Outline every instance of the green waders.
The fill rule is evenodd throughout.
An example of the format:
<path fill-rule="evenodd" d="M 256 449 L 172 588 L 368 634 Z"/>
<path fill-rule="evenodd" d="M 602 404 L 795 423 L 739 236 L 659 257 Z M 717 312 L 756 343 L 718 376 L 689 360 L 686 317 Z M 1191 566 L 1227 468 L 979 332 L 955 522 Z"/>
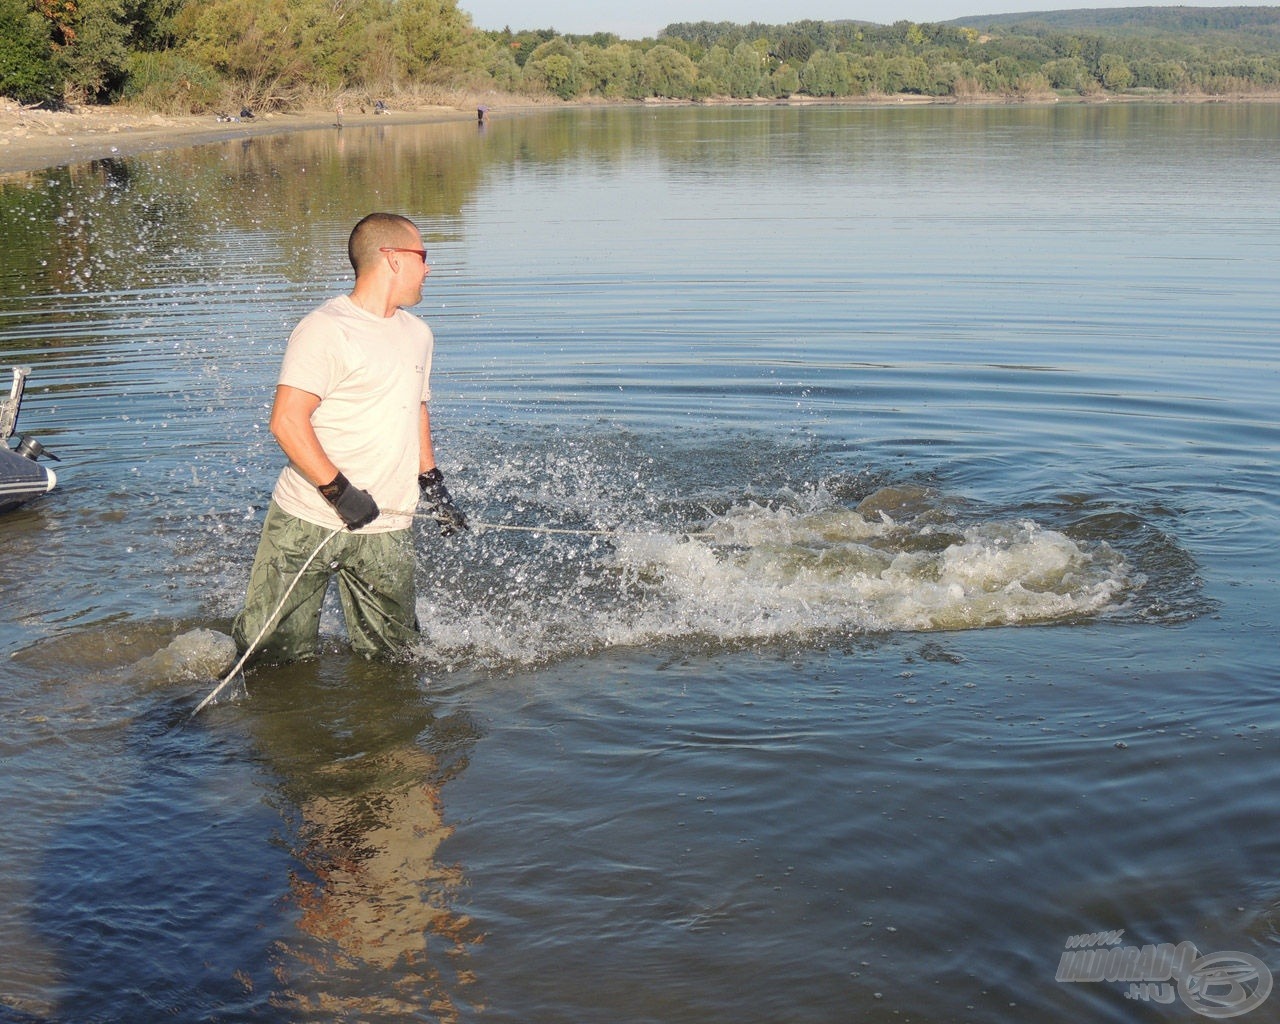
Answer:
<path fill-rule="evenodd" d="M 255 648 L 253 660 L 294 661 L 317 655 L 319 622 L 324 598 L 330 578 L 336 575 L 342 609 L 353 651 L 368 658 L 377 655 L 405 656 L 420 634 L 415 610 L 414 553 L 410 529 L 361 535 L 343 529 L 331 538 L 303 574 L 275 618 L 271 628 Z M 233 623 L 232 635 L 241 654 L 252 644 L 306 561 L 332 531 L 284 513 L 273 501 L 266 515 L 247 590 L 244 607 Z"/>

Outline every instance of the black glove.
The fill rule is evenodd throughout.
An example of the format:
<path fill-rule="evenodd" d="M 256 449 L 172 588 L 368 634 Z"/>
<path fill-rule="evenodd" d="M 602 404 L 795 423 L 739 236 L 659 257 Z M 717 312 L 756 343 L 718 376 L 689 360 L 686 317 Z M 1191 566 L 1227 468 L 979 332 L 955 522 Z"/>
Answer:
<path fill-rule="evenodd" d="M 456 507 L 445 485 L 441 471 L 437 467 L 418 475 L 418 481 L 422 498 L 426 503 L 429 512 L 441 526 L 441 536 L 449 536 L 458 531 L 466 531 L 469 527 L 465 515 Z"/>
<path fill-rule="evenodd" d="M 339 473 L 337 477 L 328 484 L 318 487 L 319 493 L 330 503 L 349 530 L 356 530 L 370 523 L 379 516 L 379 508 L 366 490 L 359 490 L 352 486 L 343 474 Z"/>

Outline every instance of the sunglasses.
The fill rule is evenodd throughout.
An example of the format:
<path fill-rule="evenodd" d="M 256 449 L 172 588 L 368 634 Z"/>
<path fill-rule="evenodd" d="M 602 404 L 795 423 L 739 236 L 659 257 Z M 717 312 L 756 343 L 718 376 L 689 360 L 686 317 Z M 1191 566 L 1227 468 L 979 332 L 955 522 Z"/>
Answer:
<path fill-rule="evenodd" d="M 416 254 L 425 264 L 427 260 L 427 252 L 422 249 L 397 247 L 380 247 L 379 251 L 384 253 L 399 252 Z"/>

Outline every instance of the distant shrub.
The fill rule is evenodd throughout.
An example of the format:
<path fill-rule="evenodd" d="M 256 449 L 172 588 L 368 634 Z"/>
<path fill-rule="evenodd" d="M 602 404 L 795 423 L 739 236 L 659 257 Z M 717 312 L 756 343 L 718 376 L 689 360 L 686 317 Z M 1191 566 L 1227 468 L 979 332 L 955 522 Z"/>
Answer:
<path fill-rule="evenodd" d="M 1042 73 L 1035 72 L 1019 75 L 1014 84 L 1014 93 L 1020 97 L 1029 98 L 1047 95 L 1053 92 L 1053 88 L 1048 77 Z"/>
<path fill-rule="evenodd" d="M 213 70 L 171 51 L 132 53 L 126 65 L 127 76 L 120 98 L 164 113 L 204 113 L 219 106 L 222 94 L 222 81 Z"/>

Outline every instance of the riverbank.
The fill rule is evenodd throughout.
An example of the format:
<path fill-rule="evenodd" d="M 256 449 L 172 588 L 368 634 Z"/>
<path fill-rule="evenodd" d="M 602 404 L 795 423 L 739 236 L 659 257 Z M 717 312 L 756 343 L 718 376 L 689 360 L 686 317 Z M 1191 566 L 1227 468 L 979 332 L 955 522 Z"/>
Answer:
<path fill-rule="evenodd" d="M 340 122 L 344 127 L 380 123 L 415 123 L 476 118 L 476 105 L 428 105 L 406 110 L 392 109 L 376 114 L 371 107 L 328 111 L 316 110 L 224 118 L 213 115 L 168 115 L 115 106 L 84 106 L 65 111 L 37 110 L 2 99 L 0 103 L 0 174 L 15 173 L 118 156 L 129 156 L 155 150 L 294 131 L 334 127 Z"/>
<path fill-rule="evenodd" d="M 496 116 L 558 106 L 598 106 L 608 101 L 590 100 L 568 102 L 504 96 L 500 98 L 471 97 L 444 104 L 419 104 L 377 112 L 370 106 L 328 110 L 266 113 L 249 118 L 205 115 L 169 115 L 121 106 L 82 106 L 60 112 L 28 108 L 7 99 L 0 99 L 0 175 L 25 172 L 116 156 L 129 156 L 156 150 L 293 131 L 374 124 L 417 123 L 475 119 L 477 107 L 483 104 Z M 772 99 L 745 100 L 715 99 L 698 101 L 706 105 L 792 105 L 796 106 L 910 104 L 977 105 L 1164 102 L 1169 103 L 1280 103 L 1280 94 L 1256 93 L 1215 96 L 1200 94 L 1104 94 L 1066 99 L 1053 93 L 1016 99 L 988 95 L 960 98 L 911 95 Z M 689 100 L 651 100 L 646 105 L 688 106 Z"/>

